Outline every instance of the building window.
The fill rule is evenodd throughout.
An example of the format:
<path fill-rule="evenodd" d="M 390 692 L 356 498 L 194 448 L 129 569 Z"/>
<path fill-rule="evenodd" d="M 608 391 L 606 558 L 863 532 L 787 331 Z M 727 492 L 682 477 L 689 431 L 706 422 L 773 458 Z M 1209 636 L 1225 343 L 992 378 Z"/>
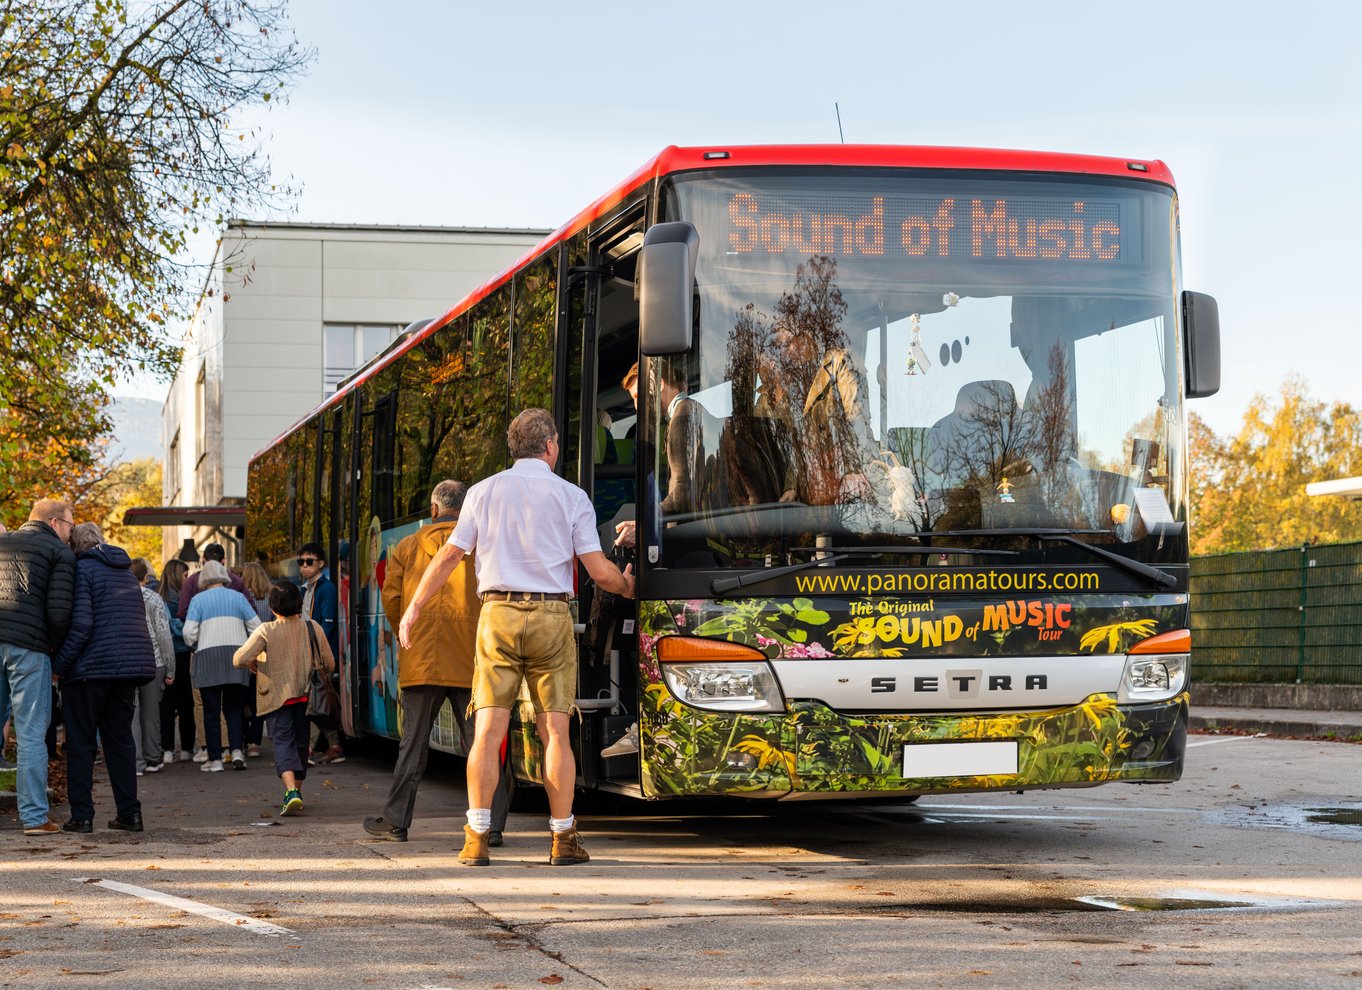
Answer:
<path fill-rule="evenodd" d="M 206 379 L 205 368 L 201 366 L 196 380 L 195 391 L 195 423 L 197 444 L 195 454 L 196 460 L 201 459 L 207 452 L 207 441 L 208 435 L 206 419 Z"/>
<path fill-rule="evenodd" d="M 181 458 L 180 433 L 177 428 L 170 445 L 168 460 L 168 483 L 169 495 L 168 504 L 176 505 L 181 489 Z"/>
<path fill-rule="evenodd" d="M 324 326 L 324 395 L 330 395 L 336 391 L 341 381 L 379 354 L 396 338 L 401 328 L 394 325 L 339 325 L 329 324 Z"/>

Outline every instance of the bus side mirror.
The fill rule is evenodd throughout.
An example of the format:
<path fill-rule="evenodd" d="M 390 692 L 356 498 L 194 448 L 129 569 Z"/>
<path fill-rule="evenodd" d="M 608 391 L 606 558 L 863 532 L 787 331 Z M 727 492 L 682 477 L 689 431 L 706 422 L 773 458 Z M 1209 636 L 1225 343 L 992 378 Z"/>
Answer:
<path fill-rule="evenodd" d="M 1213 297 L 1203 293 L 1184 291 L 1181 297 L 1184 335 L 1185 389 L 1187 398 L 1200 398 L 1212 396 L 1218 392 L 1221 378 L 1220 339 L 1217 302 Z"/>
<path fill-rule="evenodd" d="M 654 224 L 645 234 L 638 267 L 638 282 L 640 305 L 640 352 L 646 356 L 660 356 L 687 352 L 690 348 L 693 330 L 692 299 L 699 243 L 698 231 L 687 221 Z"/>

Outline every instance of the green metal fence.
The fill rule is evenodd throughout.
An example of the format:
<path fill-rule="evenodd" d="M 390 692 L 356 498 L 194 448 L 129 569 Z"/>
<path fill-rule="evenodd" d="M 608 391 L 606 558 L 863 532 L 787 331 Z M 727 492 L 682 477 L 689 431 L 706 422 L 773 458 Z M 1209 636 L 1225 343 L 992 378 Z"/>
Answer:
<path fill-rule="evenodd" d="M 1190 582 L 1192 613 L 1194 679 L 1201 682 L 1257 683 L 1362 684 L 1362 542 L 1199 557 L 1192 560 Z"/>

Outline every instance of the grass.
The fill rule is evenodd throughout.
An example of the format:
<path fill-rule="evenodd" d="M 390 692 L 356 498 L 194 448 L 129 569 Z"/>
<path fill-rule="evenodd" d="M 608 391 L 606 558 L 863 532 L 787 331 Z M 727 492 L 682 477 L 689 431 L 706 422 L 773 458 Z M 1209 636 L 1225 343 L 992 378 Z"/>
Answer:
<path fill-rule="evenodd" d="M 15 791 L 16 769 L 0 769 L 0 792 L 11 792 Z"/>

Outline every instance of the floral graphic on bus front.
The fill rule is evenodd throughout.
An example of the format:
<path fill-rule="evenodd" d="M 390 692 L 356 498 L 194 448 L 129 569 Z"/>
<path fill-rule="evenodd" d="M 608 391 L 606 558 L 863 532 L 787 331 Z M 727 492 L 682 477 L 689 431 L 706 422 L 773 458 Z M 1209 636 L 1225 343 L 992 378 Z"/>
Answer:
<path fill-rule="evenodd" d="M 802 792 L 855 793 L 903 793 L 1086 784 L 1112 780 L 1174 780 L 1180 775 L 1188 698 L 1185 693 L 1165 703 L 1125 708 L 1109 693 L 1093 694 L 1072 707 L 1039 711 L 856 714 L 837 711 L 816 700 L 793 700 L 784 714 L 719 713 L 691 708 L 675 698 L 664 684 L 655 652 L 658 638 L 680 634 L 718 638 L 753 646 L 772 659 L 825 663 L 836 659 L 945 655 L 984 656 L 1075 655 L 1107 646 L 1112 653 L 1145 636 L 1182 627 L 1186 621 L 1186 596 L 1153 595 L 1117 600 L 1094 595 L 1067 600 L 970 601 L 861 599 L 841 601 L 769 598 L 728 601 L 698 600 L 640 602 L 639 649 L 642 786 L 645 796 Z M 1016 741 L 1017 773 L 917 779 L 905 774 L 905 747 L 936 742 Z M 534 748 L 527 734 L 524 749 Z"/>

